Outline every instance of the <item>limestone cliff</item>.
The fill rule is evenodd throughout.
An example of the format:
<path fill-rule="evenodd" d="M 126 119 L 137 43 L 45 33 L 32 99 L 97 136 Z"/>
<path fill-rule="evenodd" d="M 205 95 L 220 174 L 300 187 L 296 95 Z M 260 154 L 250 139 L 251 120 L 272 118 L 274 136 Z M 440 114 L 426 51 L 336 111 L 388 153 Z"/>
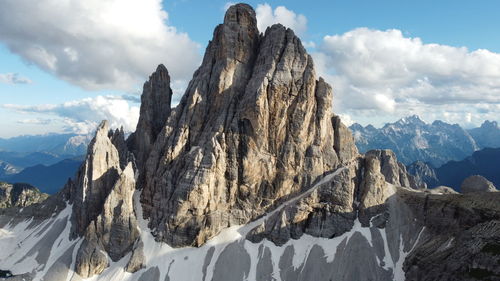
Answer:
<path fill-rule="evenodd" d="M 110 131 L 107 122 L 103 121 L 97 130 L 94 138 L 89 145 L 87 156 L 74 180 L 68 182 L 66 188 L 70 190 L 70 201 L 73 205 L 72 220 L 72 237 L 84 237 L 83 241 L 78 251 L 75 266 L 76 272 L 83 277 L 90 277 L 103 271 L 108 265 L 108 257 L 113 261 L 117 261 L 133 250 L 139 239 L 139 234 L 133 206 L 133 195 L 136 188 L 135 169 L 134 157 L 127 150 L 122 130 Z M 137 265 L 129 270 L 138 270 Z"/>
<path fill-rule="evenodd" d="M 63 190 L 37 207 L 29 206 L 19 211 L 11 209 L 0 210 L 0 244 L 6 255 L 0 255 L 0 268 L 10 270 L 19 278 L 39 280 L 79 280 L 90 277 L 94 280 L 187 280 L 404 280 L 455 280 L 465 274 L 487 274 L 496 278 L 498 270 L 491 258 L 497 255 L 500 212 L 498 202 L 499 192 L 474 192 L 465 195 L 451 194 L 444 188 L 430 192 L 423 189 L 390 150 L 372 150 L 363 155 L 358 153 L 351 132 L 332 111 L 332 87 L 315 74 L 313 61 L 293 31 L 278 24 L 270 27 L 263 33 L 258 32 L 255 11 L 247 4 L 236 4 L 227 10 L 223 23 L 216 28 L 201 65 L 196 72 L 179 104 L 171 109 L 172 94 L 168 70 L 161 64 L 144 85 L 137 131 L 126 140 L 123 130 L 110 131 L 106 121 L 101 124 L 89 146 L 86 158 L 75 178 L 69 181 Z"/>
<path fill-rule="evenodd" d="M 257 29 L 255 13 L 249 5 L 239 4 L 228 9 L 223 23 L 215 29 L 213 40 L 209 43 L 201 66 L 195 73 L 181 102 L 173 111 L 163 131 L 159 134 L 146 165 L 146 181 L 142 195 L 144 211 L 157 238 L 173 246 L 201 245 L 227 226 L 246 223 L 261 215 L 282 199 L 307 189 L 316 179 L 358 154 L 352 141 L 342 135 L 346 130 L 337 119 L 331 119 L 332 88 L 322 79 L 316 77 L 312 60 L 293 31 L 280 25 L 273 25 L 262 36 Z"/>

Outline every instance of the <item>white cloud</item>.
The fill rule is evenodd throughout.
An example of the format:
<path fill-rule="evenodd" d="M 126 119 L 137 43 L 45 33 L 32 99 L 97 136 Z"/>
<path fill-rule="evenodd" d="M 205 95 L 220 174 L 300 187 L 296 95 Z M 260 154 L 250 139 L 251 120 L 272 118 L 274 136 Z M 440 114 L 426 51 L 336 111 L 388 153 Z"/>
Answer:
<path fill-rule="evenodd" d="M 352 119 L 350 115 L 346 114 L 339 114 L 339 116 L 341 120 L 341 122 L 345 125 L 349 127 L 350 126 L 354 123 L 355 123 L 353 119 Z"/>
<path fill-rule="evenodd" d="M 18 73 L 9 73 L 1 74 L 0 72 L 0 82 L 8 84 L 29 84 L 33 82 L 28 78 L 20 76 Z"/>
<path fill-rule="evenodd" d="M 131 90 L 136 89 L 156 67 L 160 63 L 165 63 L 173 79 L 188 80 L 200 60 L 198 45 L 189 38 L 187 34 L 178 32 L 175 28 L 167 24 L 168 14 L 162 7 L 161 0 L 84 0 L 39 0 L 34 2 L 30 0 L 1 0 L 0 6 L 0 39 L 9 49 L 26 60 L 63 79 L 87 89 L 108 89 Z"/>
<path fill-rule="evenodd" d="M 256 9 L 256 16 L 257 20 L 258 28 L 261 32 L 265 32 L 267 27 L 277 23 L 280 23 L 286 27 L 294 30 L 297 34 L 302 35 L 306 32 L 307 28 L 307 18 L 301 14 L 297 14 L 283 6 L 278 6 L 273 10 L 269 4 L 265 3 L 266 4 L 259 4 Z"/>
<path fill-rule="evenodd" d="M 326 36 L 317 49 L 317 53 L 313 54 L 318 72 L 333 85 L 335 94 L 334 109 L 338 112 L 348 114 L 357 120 L 364 118 L 367 122 L 373 122 L 375 117 L 399 118 L 411 114 L 419 114 L 424 117 L 431 116 L 435 119 L 440 119 L 463 124 L 479 124 L 485 119 L 499 119 L 491 114 L 491 108 L 485 111 L 485 105 L 500 105 L 500 54 L 484 50 L 469 51 L 468 49 L 436 44 L 424 44 L 421 39 L 404 37 L 401 31 L 397 30 L 384 31 L 359 28 L 340 35 Z"/>
<path fill-rule="evenodd" d="M 2 107 L 14 110 L 18 112 L 27 113 L 32 113 L 51 114 L 57 116 L 65 125 L 65 129 L 79 134 L 87 134 L 93 131 L 102 120 L 109 120 L 111 128 L 118 128 L 123 126 L 125 132 L 130 132 L 134 131 L 139 117 L 139 107 L 128 103 L 127 99 L 119 96 L 98 96 L 94 98 L 87 98 L 79 100 L 66 102 L 61 104 L 49 104 L 30 106 L 7 104 Z M 21 123 L 42 124 L 47 124 L 46 120 L 40 120 L 44 122 L 37 122 L 36 119 L 28 119 L 24 120 L 20 120 Z"/>
<path fill-rule="evenodd" d="M 22 124 L 29 124 L 42 125 L 46 125 L 52 122 L 52 119 L 34 118 L 28 118 L 30 119 L 26 119 L 18 120 L 17 123 Z"/>

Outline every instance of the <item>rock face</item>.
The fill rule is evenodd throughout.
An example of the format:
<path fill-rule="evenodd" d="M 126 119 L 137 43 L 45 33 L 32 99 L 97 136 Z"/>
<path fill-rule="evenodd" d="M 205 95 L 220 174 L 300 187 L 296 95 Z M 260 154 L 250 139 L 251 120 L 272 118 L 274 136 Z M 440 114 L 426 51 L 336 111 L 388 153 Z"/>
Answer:
<path fill-rule="evenodd" d="M 365 156 L 359 156 L 353 161 L 333 174 L 328 175 L 316 184 L 315 188 L 304 193 L 296 200 L 284 204 L 283 208 L 273 212 L 263 223 L 252 230 L 246 238 L 255 243 L 267 239 L 281 246 L 291 239 L 299 239 L 304 233 L 316 237 L 335 238 L 351 230 L 357 219 L 364 226 L 370 226 L 370 222 L 382 227 L 386 223 L 379 219 L 372 222 L 372 218 L 384 213 L 387 209 L 386 202 L 395 192 L 387 185 L 402 186 L 416 188 L 414 180 L 411 176 L 407 175 L 402 164 L 397 161 L 391 151 L 371 151 Z"/>
<path fill-rule="evenodd" d="M 315 76 L 312 61 L 293 32 L 280 25 L 274 25 L 261 34 L 257 31 L 255 13 L 248 5 L 238 4 L 229 8 L 223 24 L 218 26 L 202 63 L 177 108 L 170 110 L 171 93 L 167 71 L 161 64 L 144 87 L 140 119 L 136 133 L 126 141 L 122 130 L 109 131 L 107 121 L 101 124 L 89 146 L 85 161 L 73 180 L 69 181 L 61 192 L 38 205 L 32 205 L 22 209 L 0 209 L 0 267 L 28 280 L 107 280 L 111 277 L 123 280 L 321 280 L 455 280 L 471 272 L 498 276 L 498 265 L 491 260 L 498 254 L 499 193 L 440 194 L 423 189 L 390 150 L 373 150 L 359 155 L 350 132 L 331 111 L 332 89 L 324 80 Z"/>
<path fill-rule="evenodd" d="M 28 184 L 20 183 L 11 184 L 0 182 L 0 208 L 20 207 L 22 208 L 33 204 L 42 202 L 48 198 L 48 194 L 42 193 L 35 187 Z"/>
<path fill-rule="evenodd" d="M 439 185 L 439 180 L 436 174 L 436 172 L 434 168 L 427 164 L 421 161 L 417 161 L 407 166 L 408 173 L 416 177 L 415 178 L 415 179 L 419 185 L 424 186 L 424 185 L 430 188 L 435 187 Z"/>
<path fill-rule="evenodd" d="M 173 246 L 201 245 L 224 228 L 237 224 L 243 224 L 262 214 L 277 202 L 306 188 L 319 177 L 356 155 L 356 149 L 348 137 L 334 137 L 335 132 L 346 131 L 337 118 L 332 125 L 331 101 L 332 97 L 331 87 L 321 78 L 316 78 L 311 57 L 307 54 L 300 41 L 291 30 L 277 24 L 269 28 L 262 37 L 258 32 L 254 9 L 244 4 L 237 4 L 228 9 L 223 23 L 215 29 L 213 39 L 209 44 L 202 64 L 195 74 L 179 105 L 173 110 L 165 128 L 158 137 L 146 165 L 146 181 L 142 195 L 144 211 L 157 238 Z"/>
<path fill-rule="evenodd" d="M 493 183 L 492 183 L 485 178 L 476 174 L 465 179 L 462 184 L 460 188 L 462 193 L 479 192 L 492 192 L 497 191 Z"/>
<path fill-rule="evenodd" d="M 364 155 L 369 162 L 371 158 L 372 159 L 378 159 L 380 167 L 380 171 L 384 177 L 385 181 L 391 184 L 398 186 L 403 186 L 417 189 L 422 187 L 417 185 L 415 178 L 407 173 L 406 168 L 402 163 L 398 161 L 394 153 L 390 150 L 373 150 L 368 152 Z"/>
<path fill-rule="evenodd" d="M 160 64 L 154 73 L 150 76 L 148 81 L 144 84 L 141 99 L 140 117 L 137 126 L 136 132 L 131 135 L 128 140 L 129 146 L 136 157 L 138 166 L 142 167 L 146 160 L 153 144 L 157 136 L 162 130 L 171 111 L 171 103 L 172 91 L 170 87 L 170 77 L 167 70 L 164 65 Z"/>
<path fill-rule="evenodd" d="M 68 182 L 66 188 L 70 190 L 70 200 L 73 204 L 73 223 L 72 236 L 85 238 L 78 252 L 75 265 L 77 273 L 85 278 L 101 273 L 108 265 L 108 257 L 113 261 L 117 261 L 133 250 L 134 245 L 138 243 L 139 235 L 136 218 L 133 207 L 133 194 L 136 188 L 134 158 L 127 150 L 124 138 L 123 131 L 119 130 L 113 132 L 109 130 L 107 122 L 103 122 L 99 127 L 94 138 L 89 145 L 86 159 L 76 176 L 75 180 Z"/>
<path fill-rule="evenodd" d="M 438 195 L 410 192 L 402 192 L 400 196 L 411 211 L 416 223 L 424 224 L 427 230 L 421 235 L 419 243 L 407 257 L 403 266 L 406 280 L 500 280 L 500 270 L 498 257 L 500 246 L 499 234 L 500 230 L 500 193 L 487 193 L 483 192 L 460 195 L 456 194 Z"/>

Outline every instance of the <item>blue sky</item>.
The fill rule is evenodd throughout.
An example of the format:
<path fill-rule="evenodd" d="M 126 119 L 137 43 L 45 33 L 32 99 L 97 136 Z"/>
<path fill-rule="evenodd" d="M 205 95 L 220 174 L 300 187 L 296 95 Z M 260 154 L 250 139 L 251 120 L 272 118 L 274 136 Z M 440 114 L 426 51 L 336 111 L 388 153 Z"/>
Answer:
<path fill-rule="evenodd" d="M 500 53 L 500 45 L 498 13 L 500 9 L 500 2 L 494 0 L 476 1 L 454 0 L 456 1 L 444 0 L 435 1 L 427 0 L 414 1 L 406 0 L 384 0 L 380 1 L 366 0 L 335 0 L 303 1 L 290 0 L 286 1 L 246 1 L 256 8 L 257 4 L 268 3 L 274 7 L 281 5 L 306 16 L 308 21 L 308 32 L 305 36 L 306 40 L 321 40 L 325 35 L 340 34 L 358 27 L 366 27 L 383 30 L 397 28 L 414 37 L 420 37 L 426 42 L 445 44 L 455 46 L 466 46 L 471 49 L 485 48 Z M 164 7 L 169 13 L 169 21 L 180 30 L 189 33 L 192 38 L 201 43 L 206 42 L 211 39 L 213 27 L 220 22 L 224 14 L 223 8 L 227 1 L 203 1 L 186 0 L 164 2 Z M 203 25 L 198 21 L 192 19 L 203 19 Z"/>
<path fill-rule="evenodd" d="M 54 1 L 40 0 L 38 6 L 31 5 L 29 0 L 6 0 L 0 3 L 0 37 L 0 137 L 68 131 L 87 132 L 102 118 L 111 119 L 113 126 L 124 125 L 126 129 L 133 130 L 139 106 L 135 101 L 140 93 L 142 84 L 158 63 L 166 63 L 174 81 L 173 87 L 178 99 L 199 61 L 216 25 L 222 22 L 227 1 L 171 1 L 147 0 L 143 1 L 95 0 L 83 4 L 73 0 L 54 8 Z M 297 31 L 315 60 L 317 70 L 334 88 L 334 109 L 348 123 L 353 121 L 378 125 L 411 114 L 418 114 L 426 121 L 437 119 L 459 123 L 466 127 L 476 126 L 486 119 L 498 120 L 500 109 L 500 22 L 495 17 L 500 8 L 500 1 L 343 1 L 248 1 L 256 10 L 265 26 L 280 21 Z"/>

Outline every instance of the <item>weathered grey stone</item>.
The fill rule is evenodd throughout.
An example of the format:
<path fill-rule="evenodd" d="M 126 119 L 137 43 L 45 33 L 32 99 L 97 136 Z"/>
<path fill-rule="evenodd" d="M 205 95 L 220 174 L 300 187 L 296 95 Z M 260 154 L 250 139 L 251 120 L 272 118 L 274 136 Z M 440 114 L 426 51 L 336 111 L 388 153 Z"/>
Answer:
<path fill-rule="evenodd" d="M 127 272 L 133 273 L 145 267 L 144 245 L 145 244 L 141 241 L 143 240 L 138 239 L 135 244 L 133 249 L 131 258 L 130 259 L 125 268 Z"/>
<path fill-rule="evenodd" d="M 43 193 L 37 188 L 28 184 L 22 183 L 9 184 L 4 182 L 0 182 L 0 208 L 5 208 L 18 207 L 22 208 L 37 203 L 39 203 L 47 199 L 50 195 Z"/>
<path fill-rule="evenodd" d="M 85 278 L 101 273 L 108 265 L 108 257 L 113 261 L 117 261 L 133 250 L 135 245 L 137 246 L 127 267 L 128 271 L 136 271 L 142 267 L 142 251 L 137 223 L 133 206 L 133 195 L 136 188 L 134 158 L 127 149 L 124 139 L 123 130 L 109 131 L 108 124 L 104 121 L 99 127 L 94 138 L 90 143 L 86 159 L 76 176 L 75 180 L 69 182 L 65 188 L 70 190 L 70 200 L 73 204 L 72 231 L 73 238 L 79 236 L 84 238 L 77 255 L 75 272 Z"/>
<path fill-rule="evenodd" d="M 475 192 L 463 195 L 458 194 L 438 195 L 410 192 L 401 192 L 401 197 L 407 206 L 411 208 L 416 224 L 424 224 L 426 229 L 420 240 L 420 242 L 409 255 L 403 265 L 407 280 L 482 280 L 498 280 L 500 276 L 498 261 L 500 242 L 499 236 L 500 230 L 500 193 Z"/>
<path fill-rule="evenodd" d="M 390 150 L 372 150 L 365 153 L 366 157 L 375 157 L 379 159 L 380 165 L 380 171 L 384 176 L 386 181 L 392 184 L 399 186 L 408 187 L 416 189 L 421 188 L 417 184 L 415 178 L 407 173 L 406 168 L 402 163 L 398 162 L 396 157 L 394 153 Z"/>
<path fill-rule="evenodd" d="M 407 167 L 409 173 L 414 176 L 418 186 L 422 187 L 422 188 L 426 187 L 431 188 L 437 187 L 439 183 L 435 169 L 428 164 L 421 161 L 416 161 Z"/>
<path fill-rule="evenodd" d="M 489 181 L 485 178 L 482 176 L 478 175 L 474 175 L 465 179 L 462 183 L 460 189 L 462 193 L 479 192 L 493 192 L 497 191 L 493 183 Z"/>
<path fill-rule="evenodd" d="M 360 186 L 359 195 L 359 219 L 364 226 L 369 226 L 370 219 L 376 215 L 384 211 L 386 207 L 385 203 L 389 196 L 388 189 L 388 182 L 386 182 L 386 177 L 383 173 L 380 156 L 376 154 L 366 154 L 364 161 L 364 169 L 363 178 Z M 394 166 L 390 167 L 386 164 L 384 171 L 391 177 L 399 176 L 399 173 L 396 175 Z M 392 178 L 392 182 L 399 182 L 399 178 Z M 388 162 L 394 165 L 395 163 Z"/>
<path fill-rule="evenodd" d="M 148 81 L 144 83 L 143 90 L 141 97 L 141 106 L 139 119 L 136 131 L 128 138 L 129 146 L 136 157 L 138 166 L 143 167 L 156 138 L 166 124 L 167 119 L 170 115 L 171 109 L 171 105 L 172 91 L 170 87 L 170 77 L 168 71 L 164 65 L 160 64 L 154 73 L 150 76 Z"/>
<path fill-rule="evenodd" d="M 349 161 L 358 156 L 358 151 L 355 144 L 354 138 L 351 132 L 341 121 L 340 116 L 332 116 L 332 122 L 334 129 L 334 147 L 339 159 L 343 164 Z M 329 85 L 325 83 L 321 78 L 318 86 L 324 83 L 329 87 Z"/>
<path fill-rule="evenodd" d="M 97 130 L 94 138 L 89 145 L 87 155 L 74 180 L 68 184 L 71 191 L 71 200 L 73 203 L 73 218 L 75 222 L 73 225 L 73 236 L 83 236 L 88 225 L 102 213 L 104 203 L 112 188 L 118 179 L 121 171 L 119 153 L 109 137 L 109 126 L 107 121 L 103 121 Z"/>
<path fill-rule="evenodd" d="M 75 264 L 75 272 L 79 275 L 84 278 L 88 278 L 101 273 L 107 268 L 109 264 L 107 254 L 106 256 L 105 251 L 97 237 L 94 225 L 90 224 L 84 239 L 77 253 Z"/>
<path fill-rule="evenodd" d="M 253 242 L 261 242 L 264 238 L 273 242 L 277 245 L 283 245 L 290 239 L 299 239 L 304 233 L 318 237 L 332 238 L 340 235 L 350 230 L 352 227 L 356 218 L 356 213 L 354 207 L 355 192 L 358 184 L 356 178 L 357 166 L 353 165 L 350 169 L 346 169 L 336 176 L 333 180 L 322 185 L 308 195 L 294 202 L 290 203 L 279 211 L 270 216 L 264 223 L 256 227 L 247 235 L 247 239 Z"/>
<path fill-rule="evenodd" d="M 182 100 L 170 116 L 164 129 L 158 136 L 145 168 L 146 180 L 141 199 L 144 211 L 157 238 L 173 246 L 201 245 L 227 226 L 246 223 L 262 214 L 280 200 L 307 188 L 316 179 L 337 166 L 339 162 L 334 146 L 333 128 L 331 118 L 331 88 L 321 79 L 317 80 L 312 61 L 293 31 L 280 25 L 271 26 L 262 37 L 257 29 L 255 13 L 249 5 L 239 4 L 229 8 L 223 24 L 216 28 L 213 39 L 209 44 L 201 66 L 195 73 Z M 346 152 L 352 150 L 339 141 L 339 148 Z"/>

